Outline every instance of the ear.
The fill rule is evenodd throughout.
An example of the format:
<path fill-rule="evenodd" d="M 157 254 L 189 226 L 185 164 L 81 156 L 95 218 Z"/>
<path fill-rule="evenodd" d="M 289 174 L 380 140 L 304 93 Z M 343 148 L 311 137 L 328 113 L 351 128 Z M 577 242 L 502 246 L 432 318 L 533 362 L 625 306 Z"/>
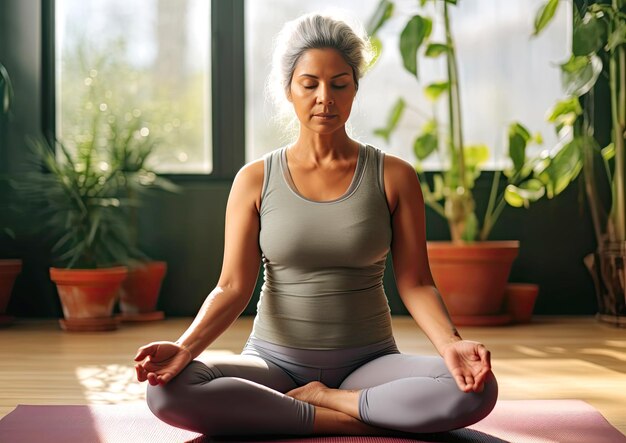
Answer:
<path fill-rule="evenodd" d="M 286 99 L 290 102 L 293 102 L 292 97 L 291 90 L 291 86 L 288 87 L 290 88 L 286 88 L 285 91 L 285 95 Z"/>

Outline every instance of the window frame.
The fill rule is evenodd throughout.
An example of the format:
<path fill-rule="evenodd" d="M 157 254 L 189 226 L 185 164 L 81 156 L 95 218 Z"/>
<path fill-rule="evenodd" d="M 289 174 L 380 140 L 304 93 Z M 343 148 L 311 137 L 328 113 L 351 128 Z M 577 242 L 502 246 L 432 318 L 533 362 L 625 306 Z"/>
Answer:
<path fill-rule="evenodd" d="M 244 0 L 211 0 L 211 35 L 212 145 L 213 169 L 211 173 L 161 173 L 158 174 L 176 182 L 207 182 L 232 180 L 238 171 L 245 163 L 245 125 L 244 12 Z M 56 4 L 55 0 L 42 0 L 42 113 L 42 133 L 52 142 L 56 136 L 56 95 L 55 62 L 56 58 L 55 41 L 55 18 Z"/>

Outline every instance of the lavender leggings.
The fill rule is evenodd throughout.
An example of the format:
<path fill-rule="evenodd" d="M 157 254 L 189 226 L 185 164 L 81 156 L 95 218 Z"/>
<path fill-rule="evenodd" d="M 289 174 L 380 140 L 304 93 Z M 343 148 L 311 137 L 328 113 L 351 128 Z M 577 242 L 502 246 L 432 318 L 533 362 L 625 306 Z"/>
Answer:
<path fill-rule="evenodd" d="M 148 406 L 157 417 L 170 425 L 209 435 L 304 435 L 312 433 L 315 409 L 312 405 L 283 395 L 288 391 L 312 381 L 320 381 L 332 388 L 360 390 L 359 413 L 362 421 L 371 425 L 397 431 L 416 433 L 440 432 L 464 427 L 476 422 L 488 415 L 495 405 L 498 390 L 495 378 L 490 373 L 482 393 L 462 393 L 440 357 L 407 355 L 399 353 L 393 337 L 379 343 L 362 347 L 333 350 L 305 350 L 281 346 L 250 337 L 241 355 L 207 357 L 203 360 L 194 360 L 177 376 L 164 386 L 148 386 L 147 395 Z"/>

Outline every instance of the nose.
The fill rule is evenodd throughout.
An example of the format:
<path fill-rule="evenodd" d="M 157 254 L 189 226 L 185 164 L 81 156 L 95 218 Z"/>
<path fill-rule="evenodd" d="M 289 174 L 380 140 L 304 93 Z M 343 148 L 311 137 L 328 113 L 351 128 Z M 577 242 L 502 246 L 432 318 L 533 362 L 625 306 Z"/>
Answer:
<path fill-rule="evenodd" d="M 320 84 L 320 86 L 318 89 L 319 93 L 317 99 L 318 104 L 323 105 L 333 105 L 334 103 L 334 97 L 332 96 L 332 92 L 330 87 L 326 85 Z"/>

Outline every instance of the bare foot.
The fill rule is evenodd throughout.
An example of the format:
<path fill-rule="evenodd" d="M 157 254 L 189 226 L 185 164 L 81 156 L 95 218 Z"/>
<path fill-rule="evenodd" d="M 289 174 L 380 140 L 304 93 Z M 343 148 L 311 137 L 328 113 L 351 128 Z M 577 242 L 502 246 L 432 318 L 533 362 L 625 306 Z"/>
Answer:
<path fill-rule="evenodd" d="M 330 389 L 325 385 L 318 381 L 314 381 L 305 385 L 290 391 L 285 394 L 286 395 L 299 400 L 318 406 L 322 406 L 322 398 L 325 390 Z"/>

